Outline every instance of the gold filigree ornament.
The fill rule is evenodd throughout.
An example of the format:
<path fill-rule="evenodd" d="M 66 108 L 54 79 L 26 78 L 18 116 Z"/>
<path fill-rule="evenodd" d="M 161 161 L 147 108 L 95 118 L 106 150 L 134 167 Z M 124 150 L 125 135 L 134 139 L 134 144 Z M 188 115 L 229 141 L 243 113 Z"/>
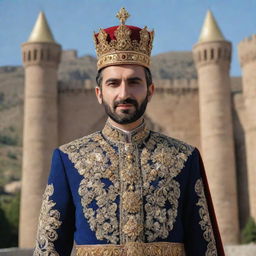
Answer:
<path fill-rule="evenodd" d="M 184 244 L 180 243 L 160 242 L 149 243 L 135 242 L 130 242 L 120 245 L 114 245 L 110 244 L 104 245 L 103 244 L 97 245 L 84 245 L 76 246 L 76 252 L 77 252 L 76 256 L 94 256 L 98 255 L 111 256 L 185 256 Z"/>
<path fill-rule="evenodd" d="M 130 15 L 124 8 L 120 8 L 122 9 L 117 13 L 116 17 L 120 20 L 120 25 L 117 27 L 113 27 L 105 29 L 100 29 L 98 33 L 94 33 L 94 41 L 96 49 L 98 60 L 97 64 L 98 70 L 104 67 L 112 65 L 131 64 L 135 64 L 144 66 L 148 68 L 150 64 L 150 58 L 152 47 L 153 40 L 154 36 L 154 31 L 148 31 L 147 27 L 141 28 L 125 25 L 126 21 Z"/>
<path fill-rule="evenodd" d="M 139 237 L 139 235 L 143 230 L 143 225 L 138 223 L 136 220 L 135 216 L 128 216 L 129 219 L 125 225 L 124 224 L 123 230 L 124 234 L 125 234 L 131 239 Z"/>
<path fill-rule="evenodd" d="M 201 219 L 199 223 L 201 227 L 201 228 L 204 232 L 203 235 L 204 239 L 208 242 L 207 247 L 206 256 L 217 256 L 217 251 L 216 244 L 214 236 L 210 218 L 206 199 L 205 195 L 204 190 L 203 184 L 201 179 L 198 179 L 195 185 L 195 191 L 198 195 L 199 199 L 196 205 L 200 207 L 199 211 L 199 215 Z"/>
<path fill-rule="evenodd" d="M 49 197 L 53 195 L 54 191 L 54 189 L 53 184 L 52 184 L 47 185 L 47 186 L 43 196 L 43 201 L 40 214 L 39 221 L 37 236 L 36 245 L 33 255 L 34 256 L 48 255 L 51 256 L 59 256 L 54 247 L 54 246 L 53 242 L 58 239 L 58 235 L 56 231 L 60 226 L 62 222 L 58 219 L 60 219 L 60 214 L 58 210 L 51 209 L 55 206 L 56 203 L 54 201 L 50 200 L 49 201 Z"/>
<path fill-rule="evenodd" d="M 139 211 L 141 207 L 142 202 L 140 196 L 137 192 L 131 192 L 125 191 L 122 197 L 123 199 L 122 204 L 123 202 L 123 209 L 130 213 L 134 213 L 139 212 Z"/>

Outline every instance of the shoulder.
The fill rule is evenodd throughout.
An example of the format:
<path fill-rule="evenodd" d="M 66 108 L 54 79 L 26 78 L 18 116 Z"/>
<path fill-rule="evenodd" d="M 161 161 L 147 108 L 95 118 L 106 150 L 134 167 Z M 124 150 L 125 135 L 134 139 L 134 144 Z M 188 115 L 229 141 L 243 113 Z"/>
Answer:
<path fill-rule="evenodd" d="M 169 151 L 170 150 L 174 150 L 177 152 L 183 153 L 187 155 L 191 155 L 192 153 L 196 148 L 193 146 L 182 141 L 168 136 L 158 132 L 151 131 L 151 139 L 155 142 L 156 146 L 160 147 Z"/>
<path fill-rule="evenodd" d="M 77 152 L 82 148 L 88 147 L 93 144 L 97 143 L 100 139 L 102 139 L 101 133 L 98 131 L 89 135 L 79 138 L 67 143 L 60 146 L 59 147 L 58 149 L 62 152 L 68 154 L 75 152 Z"/>

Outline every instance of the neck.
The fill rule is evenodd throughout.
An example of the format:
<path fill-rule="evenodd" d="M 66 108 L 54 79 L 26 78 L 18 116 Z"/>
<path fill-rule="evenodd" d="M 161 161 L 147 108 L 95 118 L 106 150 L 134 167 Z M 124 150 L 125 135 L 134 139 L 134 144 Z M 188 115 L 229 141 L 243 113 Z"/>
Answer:
<path fill-rule="evenodd" d="M 139 126 L 143 123 L 143 119 L 141 116 L 141 118 L 132 123 L 126 124 L 121 124 L 117 123 L 110 118 L 108 118 L 108 122 L 112 125 L 122 130 L 127 131 L 131 131 L 138 127 Z"/>

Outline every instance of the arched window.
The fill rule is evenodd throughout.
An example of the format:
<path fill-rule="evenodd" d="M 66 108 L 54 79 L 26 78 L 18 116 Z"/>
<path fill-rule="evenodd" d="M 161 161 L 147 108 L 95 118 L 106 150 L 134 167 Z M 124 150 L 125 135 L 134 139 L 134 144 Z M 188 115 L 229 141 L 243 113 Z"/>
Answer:
<path fill-rule="evenodd" d="M 207 50 L 205 48 L 204 53 L 204 60 L 207 60 Z"/>
<path fill-rule="evenodd" d="M 23 55 L 23 62 L 27 61 L 26 60 L 26 52 L 24 50 Z"/>
<path fill-rule="evenodd" d="M 218 48 L 218 59 L 220 59 L 222 54 L 221 48 Z"/>
<path fill-rule="evenodd" d="M 40 60 L 44 60 L 44 52 L 42 48 L 40 51 Z"/>
<path fill-rule="evenodd" d="M 38 59 L 37 58 L 37 51 L 38 50 L 34 49 L 34 60 Z"/>
<path fill-rule="evenodd" d="M 31 59 L 31 53 L 32 52 L 28 51 L 28 61 L 32 60 Z"/>
<path fill-rule="evenodd" d="M 47 52 L 47 61 L 50 61 L 50 49 L 48 47 Z"/>
<path fill-rule="evenodd" d="M 214 49 L 211 49 L 210 52 L 210 59 L 214 59 Z"/>

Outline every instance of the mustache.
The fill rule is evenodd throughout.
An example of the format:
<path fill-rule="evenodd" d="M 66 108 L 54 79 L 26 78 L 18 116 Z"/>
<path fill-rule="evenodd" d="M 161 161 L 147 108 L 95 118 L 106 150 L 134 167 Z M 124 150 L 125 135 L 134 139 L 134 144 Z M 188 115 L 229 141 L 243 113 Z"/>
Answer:
<path fill-rule="evenodd" d="M 135 106 L 137 109 L 138 105 L 138 104 L 136 100 L 131 98 L 128 98 L 124 100 L 116 101 L 114 103 L 114 108 L 115 108 L 120 104 L 131 104 Z"/>

